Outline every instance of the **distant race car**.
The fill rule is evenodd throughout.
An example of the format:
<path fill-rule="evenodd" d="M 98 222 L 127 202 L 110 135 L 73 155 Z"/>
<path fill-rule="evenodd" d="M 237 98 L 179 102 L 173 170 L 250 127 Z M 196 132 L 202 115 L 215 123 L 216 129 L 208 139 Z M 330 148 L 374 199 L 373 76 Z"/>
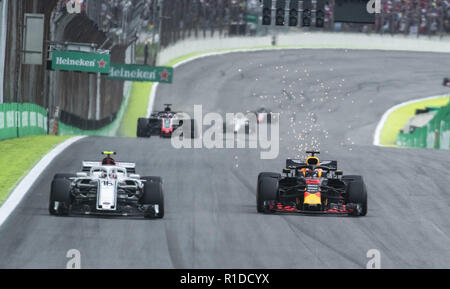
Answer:
<path fill-rule="evenodd" d="M 443 82 L 443 86 L 445 86 L 450 87 L 450 78 L 446 77 L 447 78 L 444 78 Z"/>
<path fill-rule="evenodd" d="M 102 154 L 107 156 L 101 161 L 82 161 L 82 171 L 75 174 L 56 174 L 52 180 L 49 202 L 49 213 L 52 215 L 68 215 L 72 213 L 89 214 L 97 214 L 130 216 L 139 215 L 148 218 L 163 218 L 164 214 L 164 200 L 162 186 L 162 181 L 160 177 L 141 177 L 135 173 L 135 163 L 117 162 L 110 157 L 116 152 L 103 152 Z"/>
<path fill-rule="evenodd" d="M 165 104 L 165 108 L 164 111 L 155 112 L 151 114 L 150 118 L 139 118 L 138 121 L 137 133 L 137 137 L 149 137 L 153 136 L 167 137 L 171 137 L 174 131 L 183 125 L 190 124 L 190 128 L 187 129 L 192 133 L 188 137 L 195 138 L 195 123 L 193 119 L 185 120 L 181 119 L 177 116 L 177 112 L 171 111 L 171 104 Z"/>
<path fill-rule="evenodd" d="M 284 212 L 293 213 L 345 214 L 355 216 L 365 216 L 367 213 L 367 190 L 362 176 L 356 175 L 343 175 L 342 171 L 337 170 L 337 161 L 324 161 L 320 163 L 319 158 L 314 156 L 320 152 L 308 151 L 309 156 L 305 161 L 289 159 L 286 160 L 286 167 L 283 171 L 284 176 L 278 173 L 264 172 L 259 174 L 257 184 L 257 196 L 256 200 L 258 213 L 265 213 Z"/>
<path fill-rule="evenodd" d="M 232 131 L 235 133 L 237 133 L 242 130 L 247 134 L 253 131 L 250 125 L 250 121 L 247 115 L 236 115 L 232 122 L 227 123 L 225 122 L 223 126 L 224 133 Z M 251 111 L 247 111 L 247 114 L 255 114 L 256 120 L 256 124 L 258 125 L 266 121 L 268 125 L 271 123 L 273 118 L 274 118 L 273 113 L 269 111 L 265 108 L 261 108 Z"/>

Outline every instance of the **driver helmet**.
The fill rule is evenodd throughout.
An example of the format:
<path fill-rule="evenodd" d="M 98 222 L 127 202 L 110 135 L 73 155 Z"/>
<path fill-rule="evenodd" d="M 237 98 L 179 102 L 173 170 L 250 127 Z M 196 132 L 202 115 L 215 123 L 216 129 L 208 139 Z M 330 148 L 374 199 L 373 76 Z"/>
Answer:
<path fill-rule="evenodd" d="M 115 160 L 109 156 L 105 157 L 102 161 L 102 165 L 115 165 Z"/>

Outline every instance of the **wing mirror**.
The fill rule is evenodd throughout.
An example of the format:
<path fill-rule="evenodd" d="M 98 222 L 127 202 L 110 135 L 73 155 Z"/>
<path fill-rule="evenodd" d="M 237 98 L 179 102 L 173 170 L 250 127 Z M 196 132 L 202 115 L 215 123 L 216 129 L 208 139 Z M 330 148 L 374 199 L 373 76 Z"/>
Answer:
<path fill-rule="evenodd" d="M 88 176 L 89 175 L 85 172 L 77 172 L 76 176 L 79 178 L 83 178 Z"/>
<path fill-rule="evenodd" d="M 335 176 L 342 176 L 343 174 L 344 173 L 340 170 L 336 170 L 335 174 L 337 175 Z"/>
<path fill-rule="evenodd" d="M 291 171 L 289 168 L 284 168 L 283 171 L 284 174 L 289 175 Z"/>
<path fill-rule="evenodd" d="M 140 175 L 138 174 L 131 174 L 130 173 L 129 178 L 137 179 L 140 179 Z"/>

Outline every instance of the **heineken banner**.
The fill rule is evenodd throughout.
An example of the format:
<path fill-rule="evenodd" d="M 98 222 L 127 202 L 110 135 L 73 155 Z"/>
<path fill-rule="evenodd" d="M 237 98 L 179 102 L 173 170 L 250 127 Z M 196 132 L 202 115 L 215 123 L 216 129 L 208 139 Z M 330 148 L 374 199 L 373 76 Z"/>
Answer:
<path fill-rule="evenodd" d="M 131 81 L 142 81 L 153 82 L 172 83 L 173 73 L 173 67 L 158 67 L 137 65 L 117 64 L 112 64 L 110 72 L 107 78 L 114 79 L 124 80 Z"/>
<path fill-rule="evenodd" d="M 110 55 L 108 54 L 87 53 L 83 52 L 65 51 L 52 51 L 52 69 L 56 70 L 77 71 L 108 74 L 110 70 Z"/>

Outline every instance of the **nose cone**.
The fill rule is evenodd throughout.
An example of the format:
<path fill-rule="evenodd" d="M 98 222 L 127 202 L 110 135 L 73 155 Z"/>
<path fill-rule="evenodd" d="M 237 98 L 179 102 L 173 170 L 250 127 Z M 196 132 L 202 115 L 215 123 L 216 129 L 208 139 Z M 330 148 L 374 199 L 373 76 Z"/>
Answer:
<path fill-rule="evenodd" d="M 320 193 L 313 193 L 305 192 L 304 197 L 304 204 L 313 205 L 320 205 L 321 203 L 321 197 Z"/>

